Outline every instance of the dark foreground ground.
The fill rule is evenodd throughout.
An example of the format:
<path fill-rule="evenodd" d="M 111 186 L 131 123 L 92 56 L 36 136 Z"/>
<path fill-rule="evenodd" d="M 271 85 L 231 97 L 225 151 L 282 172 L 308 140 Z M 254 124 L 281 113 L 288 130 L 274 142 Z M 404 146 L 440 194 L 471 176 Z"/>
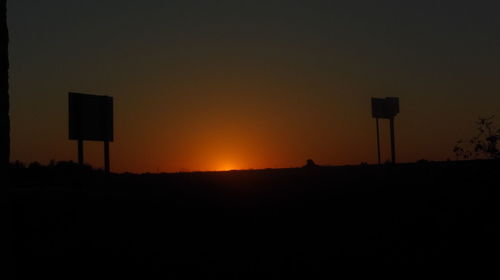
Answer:
<path fill-rule="evenodd" d="M 5 233 L 8 278 L 35 279 L 48 276 L 52 279 L 258 279 L 330 279 L 341 271 L 353 273 L 405 267 L 420 270 L 434 267 L 457 272 L 469 269 L 480 271 L 495 270 L 500 260 L 499 185 L 500 163 L 493 161 L 466 162 L 419 163 L 402 165 L 304 168 L 296 169 L 153 175 L 113 175 L 107 178 L 98 173 L 67 168 L 17 168 L 11 170 L 11 182 L 2 197 Z"/>

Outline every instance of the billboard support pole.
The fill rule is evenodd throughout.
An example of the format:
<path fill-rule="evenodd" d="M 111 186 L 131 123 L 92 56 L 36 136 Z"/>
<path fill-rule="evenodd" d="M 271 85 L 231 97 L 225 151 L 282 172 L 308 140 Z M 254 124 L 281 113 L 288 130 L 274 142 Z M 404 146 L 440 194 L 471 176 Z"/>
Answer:
<path fill-rule="evenodd" d="M 84 163 L 84 152 L 83 141 L 82 139 L 78 139 L 78 163 L 81 165 L 85 164 Z"/>
<path fill-rule="evenodd" d="M 396 162 L 396 158 L 395 143 L 395 139 L 394 122 L 394 118 L 390 118 L 390 131 L 391 143 L 391 147 L 392 163 L 395 164 Z"/>
<path fill-rule="evenodd" d="M 386 97 L 385 99 L 377 98 L 372 97 L 371 101 L 372 109 L 372 117 L 376 119 L 377 139 L 378 160 L 379 166 L 381 163 L 380 147 L 379 122 L 379 118 L 385 119 L 389 119 L 390 123 L 390 133 L 391 149 L 391 153 L 392 163 L 395 164 L 396 162 L 395 134 L 394 119 L 396 115 L 400 112 L 399 103 L 399 98 L 395 97 Z"/>
<path fill-rule="evenodd" d="M 378 162 L 379 166 L 381 163 L 381 158 L 380 145 L 380 141 L 379 124 L 379 120 L 380 119 L 376 118 L 376 130 L 377 144 L 377 148 Z"/>
<path fill-rule="evenodd" d="M 105 173 L 108 175 L 110 172 L 110 164 L 109 147 L 109 141 L 105 140 L 107 141 L 104 141 L 104 159 Z"/>

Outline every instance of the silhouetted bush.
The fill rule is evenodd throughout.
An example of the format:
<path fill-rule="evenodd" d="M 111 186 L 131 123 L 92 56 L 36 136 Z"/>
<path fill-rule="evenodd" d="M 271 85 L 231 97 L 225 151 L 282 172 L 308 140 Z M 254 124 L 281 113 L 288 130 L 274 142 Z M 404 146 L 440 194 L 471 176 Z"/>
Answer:
<path fill-rule="evenodd" d="M 41 169 L 43 167 L 39 162 L 35 161 L 35 162 L 30 163 L 28 167 L 30 169 Z"/>
<path fill-rule="evenodd" d="M 467 141 L 462 140 L 458 140 L 453 150 L 458 160 L 463 159 L 463 160 L 484 158 L 489 159 L 500 159 L 500 152 L 498 149 L 497 144 L 500 137 L 500 129 L 496 129 L 493 124 L 494 115 L 488 118 L 481 118 L 476 122 L 477 126 L 478 134 Z"/>
<path fill-rule="evenodd" d="M 317 166 L 313 160 L 312 159 L 308 159 L 305 166 L 303 167 L 308 168 L 310 168 L 317 167 Z"/>
<path fill-rule="evenodd" d="M 26 168 L 26 167 L 25 163 L 24 163 L 20 161 L 17 160 L 13 163 L 11 163 L 11 168 L 21 169 Z"/>

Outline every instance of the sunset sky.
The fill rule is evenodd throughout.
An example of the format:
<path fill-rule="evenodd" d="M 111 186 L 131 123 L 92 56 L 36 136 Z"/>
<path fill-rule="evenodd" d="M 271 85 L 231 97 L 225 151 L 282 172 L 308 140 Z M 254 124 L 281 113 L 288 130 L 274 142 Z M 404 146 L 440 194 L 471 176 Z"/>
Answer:
<path fill-rule="evenodd" d="M 111 145 L 111 169 L 117 172 L 163 172 L 290 167 L 302 166 L 310 158 L 322 165 L 376 163 L 375 122 L 370 115 L 370 97 L 400 96 L 401 112 L 396 121 L 398 160 L 403 162 L 453 159 L 452 147 L 457 140 L 475 134 L 474 121 L 481 116 L 500 115 L 500 1 L 325 1 L 308 1 L 144 0 L 17 0 L 8 2 L 8 20 L 10 35 L 12 146 L 12 160 L 47 163 L 51 160 L 76 160 L 76 142 L 68 140 L 67 93 L 73 91 L 114 96 L 115 106 L 115 140 Z M 86 161 L 97 167 L 102 167 L 102 143 L 86 142 Z M 382 160 L 389 160 L 388 122 L 382 122 Z M 494 120 L 500 128 L 500 116 Z"/>

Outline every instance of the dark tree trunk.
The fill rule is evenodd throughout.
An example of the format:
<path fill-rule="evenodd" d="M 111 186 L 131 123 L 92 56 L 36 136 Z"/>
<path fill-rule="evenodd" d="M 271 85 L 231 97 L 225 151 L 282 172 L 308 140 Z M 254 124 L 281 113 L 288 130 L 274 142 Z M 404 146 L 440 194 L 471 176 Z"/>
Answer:
<path fill-rule="evenodd" d="M 10 128 L 9 105 L 9 67 L 8 46 L 9 40 L 7 24 L 7 11 L 6 6 L 7 0 L 0 0 L 0 53 L 0 163 L 2 171 L 7 169 L 10 157 Z"/>

